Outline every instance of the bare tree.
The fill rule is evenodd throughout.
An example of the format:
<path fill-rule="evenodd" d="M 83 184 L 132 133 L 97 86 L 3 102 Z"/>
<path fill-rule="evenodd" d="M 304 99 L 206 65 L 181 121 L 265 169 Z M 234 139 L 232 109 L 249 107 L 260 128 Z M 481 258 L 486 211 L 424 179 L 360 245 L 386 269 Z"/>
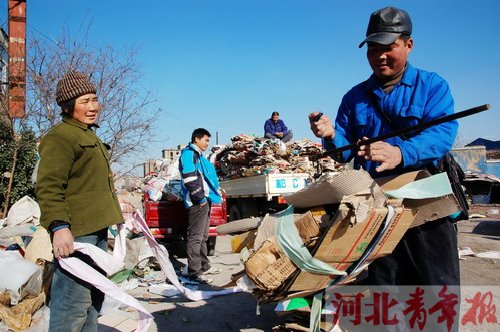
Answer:
<path fill-rule="evenodd" d="M 161 110 L 155 107 L 156 101 L 156 92 L 143 85 L 143 76 L 140 65 L 135 61 L 139 47 L 133 47 L 124 51 L 117 52 L 111 46 L 95 47 L 88 44 L 88 28 L 75 34 L 81 38 L 73 39 L 66 27 L 62 32 L 58 40 L 54 41 L 47 38 L 33 39 L 29 43 L 27 59 L 27 92 L 26 115 L 22 125 L 28 125 L 34 129 L 38 137 L 42 137 L 51 128 L 60 121 L 60 109 L 54 100 L 57 81 L 69 70 L 79 70 L 89 75 L 96 86 L 101 108 L 98 133 L 104 142 L 110 145 L 110 162 L 116 166 L 128 167 L 133 156 L 144 150 L 146 146 L 152 142 L 154 124 Z"/>
<path fill-rule="evenodd" d="M 468 142 L 466 140 L 461 134 L 462 133 L 458 132 L 455 138 L 454 145 L 453 143 L 453 148 L 461 148 L 465 146 Z"/>

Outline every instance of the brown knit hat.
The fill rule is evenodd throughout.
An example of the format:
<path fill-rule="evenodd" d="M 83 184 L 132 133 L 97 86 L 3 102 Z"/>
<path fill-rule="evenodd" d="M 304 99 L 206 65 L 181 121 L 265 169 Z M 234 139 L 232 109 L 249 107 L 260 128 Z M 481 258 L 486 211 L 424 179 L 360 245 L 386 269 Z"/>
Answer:
<path fill-rule="evenodd" d="M 56 101 L 59 106 L 70 100 L 81 96 L 90 93 L 96 93 L 96 90 L 94 86 L 90 81 L 88 76 L 83 73 L 76 71 L 70 71 L 63 76 L 57 85 L 56 92 Z"/>

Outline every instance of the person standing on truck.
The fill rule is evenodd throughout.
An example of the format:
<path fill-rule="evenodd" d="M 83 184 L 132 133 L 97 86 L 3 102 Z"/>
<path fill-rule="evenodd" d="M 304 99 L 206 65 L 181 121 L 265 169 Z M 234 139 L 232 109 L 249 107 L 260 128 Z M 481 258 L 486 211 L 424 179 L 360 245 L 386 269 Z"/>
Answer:
<path fill-rule="evenodd" d="M 371 14 L 365 38 L 358 47 L 367 44 L 367 59 L 373 73 L 368 79 L 355 86 L 344 95 L 337 114 L 334 128 L 329 118 L 316 112 L 309 114 L 310 128 L 316 136 L 322 138 L 323 146 L 329 150 L 431 120 L 454 113 L 454 102 L 447 82 L 435 73 L 415 68 L 407 60 L 413 48 L 412 23 L 407 11 L 392 7 L 385 7 Z M 408 230 L 392 254 L 370 263 L 367 284 L 372 285 L 459 285 L 460 281 L 456 226 L 449 216 Z M 366 145 L 361 145 L 358 151 L 346 151 L 333 156 L 338 162 L 347 162 L 354 158 L 355 167 L 365 169 L 374 177 L 391 175 L 434 166 L 452 148 L 458 129 L 458 121 L 451 121 L 401 137 L 396 137 Z"/>
<path fill-rule="evenodd" d="M 273 111 L 271 117 L 272 118 L 267 119 L 264 126 L 265 137 L 271 139 L 279 139 L 285 143 L 291 140 L 293 136 L 292 131 L 288 130 L 284 122 L 281 120 L 278 111 Z"/>
<path fill-rule="evenodd" d="M 39 146 L 40 157 L 36 185 L 36 195 L 41 211 L 41 225 L 49 230 L 56 260 L 51 289 L 49 331 L 97 331 L 97 319 L 104 297 L 103 293 L 86 282 L 73 276 L 59 266 L 58 259 L 70 256 L 78 257 L 92 266 L 92 261 L 87 256 L 74 251 L 74 242 L 89 243 L 107 251 L 107 238 L 108 226 L 123 222 L 123 218 L 114 186 L 107 148 L 94 132 L 100 109 L 95 87 L 90 81 L 88 76 L 78 71 L 70 71 L 58 82 L 55 95 L 57 104 L 62 108 L 62 121 L 48 132 L 43 138 Z"/>
<path fill-rule="evenodd" d="M 210 207 L 212 203 L 219 204 L 222 202 L 218 180 L 214 166 L 203 156 L 203 152 L 207 150 L 211 135 L 205 128 L 198 128 L 193 131 L 191 138 L 191 142 L 181 152 L 179 160 L 179 169 L 182 180 L 182 193 L 185 205 L 188 210 L 189 221 L 187 232 L 187 245 L 188 275 L 191 280 L 203 283 L 207 283 L 213 281 L 206 275 L 220 272 L 220 270 L 211 268 L 210 262 L 208 258 L 207 242 L 209 233 L 209 227 Z"/>

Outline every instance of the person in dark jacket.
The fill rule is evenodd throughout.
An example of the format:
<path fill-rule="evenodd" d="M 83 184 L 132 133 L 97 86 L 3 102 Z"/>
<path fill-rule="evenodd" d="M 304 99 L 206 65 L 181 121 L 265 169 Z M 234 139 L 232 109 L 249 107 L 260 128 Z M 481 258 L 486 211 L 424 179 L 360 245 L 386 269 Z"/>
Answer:
<path fill-rule="evenodd" d="M 271 118 L 266 120 L 264 127 L 265 137 L 271 139 L 279 139 L 285 143 L 291 140 L 293 136 L 293 132 L 289 130 L 285 124 L 279 117 L 279 113 L 275 110 L 272 114 Z"/>
<path fill-rule="evenodd" d="M 210 204 L 214 203 L 218 204 L 222 202 L 218 179 L 213 165 L 201 154 L 208 149 L 210 134 L 205 128 L 198 128 L 193 131 L 190 144 L 181 151 L 179 162 L 179 169 L 182 180 L 182 192 L 185 205 L 188 210 L 189 220 L 188 226 L 187 241 L 188 274 L 191 279 L 198 282 L 206 283 L 213 281 L 206 275 L 220 272 L 220 270 L 211 268 L 210 262 L 208 258 L 207 242 L 209 233 Z"/>
<path fill-rule="evenodd" d="M 51 235 L 54 255 L 56 259 L 51 291 L 49 331 L 97 331 L 97 319 L 104 296 L 101 292 L 84 281 L 73 276 L 59 266 L 58 259 L 63 257 L 76 256 L 91 264 L 87 257 L 74 252 L 74 242 L 91 243 L 106 251 L 107 247 L 107 226 L 123 222 L 123 218 L 113 183 L 113 176 L 109 163 L 108 151 L 94 131 L 99 112 L 99 105 L 95 87 L 84 73 L 71 70 L 61 78 L 57 85 L 56 94 L 56 101 L 62 110 L 62 121 L 48 132 L 41 141 L 39 148 L 40 159 L 36 184 L 36 195 L 41 211 L 41 225 L 48 229 Z"/>

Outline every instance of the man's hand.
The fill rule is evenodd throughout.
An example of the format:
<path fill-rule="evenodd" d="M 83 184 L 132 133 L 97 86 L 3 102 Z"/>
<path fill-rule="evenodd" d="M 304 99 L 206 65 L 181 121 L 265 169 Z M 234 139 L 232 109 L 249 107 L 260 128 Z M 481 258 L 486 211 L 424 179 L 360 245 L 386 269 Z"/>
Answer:
<path fill-rule="evenodd" d="M 70 229 L 71 228 L 63 228 L 56 231 L 53 235 L 53 252 L 56 259 L 63 257 L 67 257 L 74 252 L 74 238 Z"/>
<path fill-rule="evenodd" d="M 275 135 L 277 137 L 283 137 L 284 136 L 283 132 L 276 132 Z"/>
<path fill-rule="evenodd" d="M 316 137 L 320 138 L 329 139 L 333 139 L 335 135 L 335 132 L 332 124 L 329 118 L 325 115 L 321 116 L 319 120 L 315 122 L 314 119 L 320 112 L 313 112 L 308 115 L 311 130 Z"/>
<path fill-rule="evenodd" d="M 207 200 L 206 200 L 198 205 L 200 205 L 200 208 L 201 206 L 205 206 L 207 204 Z"/>
<path fill-rule="evenodd" d="M 398 146 L 394 146 L 382 141 L 381 141 L 366 145 L 362 145 L 359 147 L 358 156 L 364 157 L 367 160 L 375 161 L 381 164 L 376 168 L 376 172 L 381 172 L 387 170 L 391 170 L 397 167 L 402 161 L 402 156 L 401 151 Z M 365 136 L 361 141 L 368 139 Z"/>

